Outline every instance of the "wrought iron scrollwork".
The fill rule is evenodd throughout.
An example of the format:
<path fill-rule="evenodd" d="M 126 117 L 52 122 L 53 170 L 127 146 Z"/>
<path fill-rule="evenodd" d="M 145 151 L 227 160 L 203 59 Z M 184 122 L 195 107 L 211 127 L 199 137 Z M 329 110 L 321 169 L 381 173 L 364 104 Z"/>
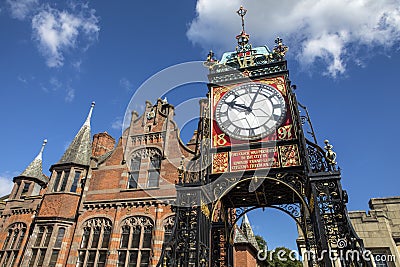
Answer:
<path fill-rule="evenodd" d="M 326 175 L 324 179 L 318 179 L 312 182 L 315 194 L 315 208 L 321 223 L 323 231 L 320 235 L 325 237 L 330 249 L 336 251 L 342 255 L 346 255 L 347 252 L 355 253 L 359 253 L 359 256 L 365 250 L 362 241 L 358 236 L 354 230 L 349 219 L 346 206 L 347 200 L 347 193 L 342 190 L 340 182 L 340 173 L 338 172 L 331 175 Z M 341 259 L 343 266 L 372 266 L 370 261 L 363 259 L 354 259 L 350 257 L 343 257 Z"/>
<path fill-rule="evenodd" d="M 335 171 L 336 169 L 335 165 L 333 164 L 329 164 L 327 160 L 325 151 L 322 148 L 308 140 L 306 140 L 307 152 L 310 166 L 310 170 L 314 173 L 323 172 Z"/>

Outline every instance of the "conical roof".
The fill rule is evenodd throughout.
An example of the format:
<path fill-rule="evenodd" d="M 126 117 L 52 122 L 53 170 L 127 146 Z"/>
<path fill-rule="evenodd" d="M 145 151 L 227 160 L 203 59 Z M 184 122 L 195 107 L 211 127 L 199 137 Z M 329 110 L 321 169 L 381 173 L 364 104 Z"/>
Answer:
<path fill-rule="evenodd" d="M 42 161 L 42 156 L 44 148 L 47 142 L 46 138 L 43 142 L 41 149 L 37 156 L 35 158 L 28 166 L 18 177 L 25 177 L 34 178 L 44 183 L 48 183 L 48 179 L 47 176 L 43 174 Z"/>
<path fill-rule="evenodd" d="M 244 215 L 240 228 L 247 239 L 249 243 L 251 243 L 258 251 L 259 249 L 259 247 L 257 241 L 256 241 L 254 233 L 246 213 Z"/>
<path fill-rule="evenodd" d="M 87 165 L 87 167 L 90 163 L 91 151 L 91 140 L 90 125 L 90 121 L 95 102 L 92 102 L 90 110 L 85 122 L 84 123 L 67 149 L 62 157 L 57 164 L 76 163 L 74 164 Z"/>

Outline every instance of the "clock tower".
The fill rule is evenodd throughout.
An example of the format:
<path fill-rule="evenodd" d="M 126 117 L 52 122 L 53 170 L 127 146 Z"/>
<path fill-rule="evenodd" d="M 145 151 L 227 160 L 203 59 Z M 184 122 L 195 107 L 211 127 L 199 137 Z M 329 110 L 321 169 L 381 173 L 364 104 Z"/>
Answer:
<path fill-rule="evenodd" d="M 326 140 L 324 149 L 318 145 L 306 107 L 298 103 L 290 79 L 285 58 L 288 48 L 279 37 L 275 41 L 275 47 L 271 50 L 267 46 L 253 47 L 245 30 L 245 17 L 247 10 L 241 7 L 237 12 L 242 22 L 242 31 L 236 36 L 237 44 L 235 51 L 224 53 L 218 62 L 211 51 L 204 64 L 209 70 L 208 99 L 201 102 L 201 117 L 197 131 L 196 156 L 188 165 L 179 167 L 179 182 L 177 186 L 177 198 L 174 208 L 176 216 L 173 238 L 164 244 L 162 255 L 158 266 L 198 266 L 209 267 L 235 266 L 232 248 L 236 223 L 249 211 L 259 208 L 272 208 L 284 212 L 295 221 L 304 240 L 303 259 L 307 266 L 372 266 L 370 261 L 361 256 L 357 259 L 342 256 L 351 253 L 361 255 L 365 252 L 362 241 L 356 234 L 347 215 L 347 193 L 341 188 L 341 172 L 336 166 L 336 155 L 331 144 Z M 305 135 L 307 126 L 311 129 L 311 141 Z M 331 258 L 332 252 L 337 258 Z"/>

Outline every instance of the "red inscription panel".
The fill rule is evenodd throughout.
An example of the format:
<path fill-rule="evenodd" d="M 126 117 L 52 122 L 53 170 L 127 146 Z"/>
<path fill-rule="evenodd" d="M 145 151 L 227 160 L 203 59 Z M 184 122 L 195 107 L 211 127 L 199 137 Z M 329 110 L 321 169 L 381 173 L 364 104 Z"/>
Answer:
<path fill-rule="evenodd" d="M 230 170 L 231 172 L 251 170 L 270 168 L 274 168 L 279 167 L 278 153 L 276 148 L 264 148 L 262 149 L 256 149 L 240 151 L 236 151 L 230 152 Z"/>

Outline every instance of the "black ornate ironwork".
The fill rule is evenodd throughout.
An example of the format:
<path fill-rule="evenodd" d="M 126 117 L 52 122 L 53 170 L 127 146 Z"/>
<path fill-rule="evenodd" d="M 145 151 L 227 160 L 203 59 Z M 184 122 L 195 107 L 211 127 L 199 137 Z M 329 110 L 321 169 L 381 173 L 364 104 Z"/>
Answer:
<path fill-rule="evenodd" d="M 178 170 L 177 199 L 173 208 L 176 214 L 176 220 L 172 234 L 173 238 L 164 244 L 161 259 L 157 266 L 186 267 L 210 267 L 233 266 L 232 234 L 234 226 L 243 214 L 257 208 L 274 208 L 286 213 L 298 224 L 306 250 L 312 254 L 306 258 L 309 266 L 318 266 L 329 267 L 338 266 L 338 262 L 332 261 L 327 252 L 334 250 L 339 253 L 355 252 L 364 253 L 363 243 L 354 230 L 347 213 L 347 192 L 342 190 L 340 169 L 336 165 L 336 155 L 331 144 L 326 140 L 324 149 L 317 144 L 317 139 L 306 107 L 298 102 L 288 79 L 287 65 L 284 56 L 288 49 L 278 37 L 273 51 L 265 50 L 269 53 L 260 53 L 249 44 L 249 35 L 244 32 L 244 24 L 241 34 L 237 36 L 238 44 L 236 51 L 227 55 L 224 62 L 218 62 L 211 51 L 204 65 L 210 69 L 209 80 L 211 84 L 226 84 L 237 83 L 246 79 L 255 79 L 278 74 L 284 76 L 287 81 L 286 87 L 293 118 L 293 127 L 296 140 L 278 140 L 279 145 L 295 145 L 298 149 L 300 165 L 278 168 L 262 174 L 253 171 L 223 176 L 211 173 L 211 162 L 214 151 L 210 148 L 211 142 L 211 113 L 209 99 L 201 102 L 201 118 L 199 122 L 196 141 L 196 156 L 185 165 L 184 158 Z M 369 260 L 345 258 L 339 258 L 342 267 L 352 266 L 357 267 L 372 265 Z M 306 140 L 305 134 L 310 134 L 313 141 Z M 239 15 L 243 18 L 245 12 L 242 8 Z M 300 114 L 299 108 L 303 110 L 304 114 Z"/>
<path fill-rule="evenodd" d="M 207 202 L 200 190 L 193 189 L 182 187 L 177 192 L 177 199 L 173 209 L 175 213 L 175 224 L 173 228 L 170 240 L 164 242 L 161 257 L 156 267 L 177 266 L 209 267 L 210 248 L 209 235 L 209 229 L 211 228 L 210 219 Z"/>
<path fill-rule="evenodd" d="M 342 266 L 372 266 L 371 260 L 365 258 L 365 249 L 362 240 L 359 238 L 351 224 L 346 207 L 348 197 L 346 191 L 342 190 L 340 180 L 340 170 L 333 172 L 326 172 L 313 175 L 310 178 L 311 189 L 313 198 L 315 203 L 313 213 L 316 220 L 314 227 L 319 225 L 318 234 L 318 241 L 317 246 L 320 252 L 327 251 L 334 252 L 337 254 Z M 323 266 L 331 266 L 332 259 L 327 256 L 323 256 L 319 255 L 321 260 L 319 264 Z"/>

